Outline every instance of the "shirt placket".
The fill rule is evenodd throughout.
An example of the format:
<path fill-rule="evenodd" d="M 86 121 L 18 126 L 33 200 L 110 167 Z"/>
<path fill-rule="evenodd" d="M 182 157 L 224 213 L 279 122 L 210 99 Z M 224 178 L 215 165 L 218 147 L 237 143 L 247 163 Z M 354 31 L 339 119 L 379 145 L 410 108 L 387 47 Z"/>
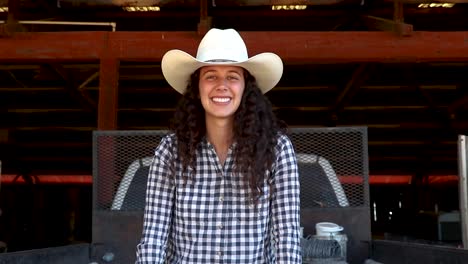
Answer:
<path fill-rule="evenodd" d="M 211 143 L 209 148 L 212 156 L 212 161 L 215 165 L 216 169 L 216 177 L 217 187 L 214 191 L 215 207 L 215 217 L 216 221 L 214 221 L 215 225 L 214 230 L 214 235 L 213 242 L 216 249 L 216 256 L 215 258 L 217 263 L 224 263 L 225 252 L 226 250 L 224 242 L 225 238 L 225 233 L 227 217 L 225 203 L 226 181 L 225 172 L 222 167 L 213 146 L 212 147 Z M 227 158 L 225 164 L 229 161 Z"/>
<path fill-rule="evenodd" d="M 218 250 L 217 254 L 219 263 L 223 263 L 223 257 L 225 254 L 225 246 L 223 242 L 225 240 L 224 236 L 224 232 L 226 227 L 225 214 L 225 205 L 224 201 L 225 197 L 225 184 L 226 178 L 223 170 L 218 170 L 218 174 L 217 176 L 220 183 L 219 186 L 219 190 L 217 193 L 217 208 L 216 208 L 218 215 L 217 228 L 216 235 L 216 239 L 218 243 Z"/>

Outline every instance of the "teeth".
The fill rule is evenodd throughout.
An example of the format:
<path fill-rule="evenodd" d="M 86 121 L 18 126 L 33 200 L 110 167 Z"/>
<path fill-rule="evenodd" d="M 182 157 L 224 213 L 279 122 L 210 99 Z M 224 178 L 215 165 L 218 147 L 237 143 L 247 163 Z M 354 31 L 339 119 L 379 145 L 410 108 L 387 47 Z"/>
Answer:
<path fill-rule="evenodd" d="M 224 103 L 230 101 L 230 98 L 214 98 L 212 99 L 215 103 L 216 102 Z"/>

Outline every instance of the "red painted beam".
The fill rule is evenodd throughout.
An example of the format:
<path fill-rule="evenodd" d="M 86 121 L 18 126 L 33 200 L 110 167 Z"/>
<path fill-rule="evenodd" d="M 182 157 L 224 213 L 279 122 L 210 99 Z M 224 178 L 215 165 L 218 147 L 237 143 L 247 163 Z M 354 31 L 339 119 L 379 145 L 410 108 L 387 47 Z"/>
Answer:
<path fill-rule="evenodd" d="M 265 51 L 277 52 L 285 62 L 295 63 L 308 62 L 322 63 L 345 62 L 409 62 L 432 61 L 468 61 L 468 31 L 460 32 L 420 32 L 416 31 L 409 37 L 401 37 L 389 32 L 241 32 L 249 48 L 250 56 Z M 18 33 L 13 38 L 0 38 L 0 61 L 53 59 L 57 60 L 87 60 L 100 59 L 105 50 L 108 56 L 123 60 L 144 60 L 159 61 L 166 51 L 173 48 L 179 48 L 194 54 L 200 38 L 196 31 L 191 32 L 68 32 L 34 33 Z"/>
<path fill-rule="evenodd" d="M 93 179 L 92 175 L 38 175 L 36 184 L 84 184 L 88 185 L 93 183 Z M 393 184 L 408 185 L 411 183 L 412 175 L 369 175 L 369 182 L 371 185 L 378 184 Z M 457 184 L 460 178 L 456 175 L 430 175 L 428 178 L 428 183 L 432 185 L 453 184 Z M 2 176 L 1 183 L 6 184 L 25 184 L 24 179 L 11 174 Z M 363 179 L 362 176 L 340 176 L 339 179 L 342 184 L 362 184 Z"/>
<path fill-rule="evenodd" d="M 416 32 L 410 37 L 399 37 L 392 33 L 386 32 L 241 32 L 251 55 L 266 51 L 277 52 L 286 62 L 374 62 L 393 61 L 397 62 L 440 61 L 468 61 L 468 31 L 464 32 Z M 117 32 L 109 37 L 113 48 L 113 53 L 122 59 L 139 60 L 160 60 L 165 51 L 177 47 L 194 55 L 200 38 L 196 32 L 151 32 L 145 33 Z"/>
<path fill-rule="evenodd" d="M 122 60 L 135 60 L 160 61 L 165 52 L 171 49 L 180 47 L 192 54 L 196 51 L 197 46 L 202 37 L 194 30 L 193 32 L 117 32 L 109 33 L 109 43 L 110 53 Z"/>
<path fill-rule="evenodd" d="M 33 183 L 36 184 L 85 184 L 87 185 L 92 184 L 93 179 L 91 175 L 38 175 L 35 179 L 39 180 Z M 9 174 L 5 174 L 7 175 L 2 175 L 0 183 L 9 184 L 24 184 L 26 183 L 22 177 L 17 177 L 17 175 Z"/>
<path fill-rule="evenodd" d="M 359 62 L 372 61 L 376 62 L 391 61 L 406 61 L 410 62 L 421 61 L 435 61 L 453 60 L 464 61 L 468 60 L 468 32 L 416 32 L 410 37 L 399 37 L 392 33 L 386 32 L 292 32 L 283 33 L 273 32 L 271 33 L 252 33 L 244 37 L 255 53 L 266 50 L 275 51 L 287 61 L 312 62 Z"/>
<path fill-rule="evenodd" d="M 71 60 L 75 61 L 86 60 L 99 60 L 103 49 L 108 32 L 50 32 L 44 33 L 17 33 L 10 37 L 6 37 L 0 38 L 0 60 L 9 61 L 54 60 Z"/>

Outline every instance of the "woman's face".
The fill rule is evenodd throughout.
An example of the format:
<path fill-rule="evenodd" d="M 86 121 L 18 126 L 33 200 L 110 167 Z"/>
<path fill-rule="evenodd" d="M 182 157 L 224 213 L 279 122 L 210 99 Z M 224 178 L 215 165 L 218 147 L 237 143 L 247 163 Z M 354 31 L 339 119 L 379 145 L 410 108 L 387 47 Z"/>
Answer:
<path fill-rule="evenodd" d="M 232 119 L 240 104 L 245 86 L 244 73 L 243 68 L 235 66 L 207 66 L 200 69 L 199 91 L 201 102 L 205 110 L 207 120 L 211 118 L 224 119 Z"/>

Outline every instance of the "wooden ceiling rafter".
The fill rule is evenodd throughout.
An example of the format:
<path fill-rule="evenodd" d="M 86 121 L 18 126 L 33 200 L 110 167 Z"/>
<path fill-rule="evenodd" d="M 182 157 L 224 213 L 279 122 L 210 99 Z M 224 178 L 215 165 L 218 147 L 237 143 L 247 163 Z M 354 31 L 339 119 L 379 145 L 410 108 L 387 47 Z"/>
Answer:
<path fill-rule="evenodd" d="M 331 109 L 330 115 L 331 119 L 331 124 L 336 127 L 336 123 L 339 114 L 352 99 L 353 97 L 364 83 L 370 74 L 373 68 L 372 64 L 365 64 L 361 64 L 355 69 L 350 78 L 338 96 Z"/>
<path fill-rule="evenodd" d="M 426 164 L 432 162 L 434 158 L 432 150 L 438 145 L 444 145 L 443 141 L 443 137 L 440 137 L 439 134 L 449 132 L 457 135 L 458 130 L 455 124 L 456 120 L 451 119 L 447 112 L 436 104 L 434 99 L 426 90 L 422 89 L 420 84 L 414 73 L 414 68 L 404 64 L 403 69 L 404 74 L 410 82 L 410 86 L 421 94 L 428 106 L 428 110 L 432 113 L 431 115 L 437 125 L 439 123 L 439 127 L 435 129 L 432 129 L 431 133 L 428 133 L 429 137 L 425 142 L 427 143 L 421 146 L 422 151 L 423 150 L 419 156 L 419 162 L 422 164 Z"/>
<path fill-rule="evenodd" d="M 82 95 L 88 97 L 86 98 L 90 98 L 89 94 L 87 92 L 87 85 L 99 77 L 99 71 L 94 73 L 79 85 L 77 89 Z M 95 105 L 95 102 L 93 102 L 94 104 L 92 105 Z"/>
<path fill-rule="evenodd" d="M 457 113 L 456 115 L 457 110 L 458 110 L 463 107 L 467 108 L 468 106 L 468 92 L 466 92 L 468 89 L 468 84 L 465 83 L 460 86 L 461 90 L 464 90 L 465 92 L 463 96 L 458 99 L 454 101 L 448 106 L 448 110 L 447 111 L 451 119 L 457 119 Z"/>
<path fill-rule="evenodd" d="M 393 20 L 377 17 L 369 15 L 364 16 L 364 19 L 367 25 L 371 28 L 380 30 L 393 32 L 400 36 L 410 36 L 413 32 L 413 25 L 404 23 L 404 5 L 402 0 L 394 0 L 393 11 Z"/>
<path fill-rule="evenodd" d="M 407 64 L 403 65 L 402 66 L 404 75 L 409 82 L 409 87 L 420 93 L 426 102 L 429 108 L 433 110 L 434 111 L 438 111 L 437 106 L 434 101 L 433 99 L 428 92 L 421 87 L 421 85 L 413 72 L 414 72 L 414 68 L 410 66 Z"/>
<path fill-rule="evenodd" d="M 449 110 L 447 111 L 451 114 L 455 114 L 456 110 L 459 108 L 463 107 L 467 107 L 468 103 L 468 95 L 466 95 L 461 98 L 460 98 L 452 103 L 448 108 Z"/>
<path fill-rule="evenodd" d="M 95 1 L 65 8 L 59 8 L 52 2 L 48 2 L 44 0 L 36 1 L 17 1 L 22 3 L 23 10 L 18 15 L 21 20 L 75 20 L 79 21 L 100 20 L 104 17 L 112 21 L 117 20 L 119 25 L 123 25 L 124 30 L 138 30 L 139 27 L 143 30 L 158 31 L 165 26 L 159 26 L 165 22 L 172 25 L 184 23 L 197 31 L 202 33 L 213 24 L 214 19 L 218 24 L 220 20 L 236 20 L 240 16 L 244 20 L 259 19 L 258 21 L 268 20 L 272 22 L 279 21 L 278 17 L 289 19 L 283 24 L 288 24 L 292 31 L 298 24 L 291 22 L 299 18 L 303 18 L 312 25 L 321 25 L 311 27 L 310 30 L 323 30 L 327 31 L 340 29 L 352 30 L 363 25 L 348 24 L 354 20 L 341 19 L 355 12 L 364 15 L 364 20 L 370 20 L 370 29 L 391 30 L 403 35 L 412 34 L 412 25 L 407 23 L 395 22 L 395 20 L 383 18 L 393 16 L 389 12 L 396 12 L 390 9 L 384 1 L 379 1 L 375 4 L 367 1 L 363 4 L 358 1 L 346 1 L 324 0 L 319 3 L 306 3 L 310 6 L 305 10 L 294 11 L 294 15 L 288 10 L 277 11 L 271 10 L 270 4 L 294 3 L 294 1 L 283 0 L 279 1 L 247 1 L 232 1 L 216 3 L 206 0 L 198 0 L 181 3 L 177 1 L 164 1 L 161 12 L 124 12 L 119 5 L 123 2 L 108 2 L 106 7 L 101 6 Z M 428 13 L 428 11 L 417 8 L 417 4 L 427 2 L 423 0 L 414 1 L 398 0 L 387 2 L 405 4 L 407 12 L 411 15 Z M 431 15 L 457 13 L 463 14 L 463 7 L 459 12 L 457 6 L 453 8 L 445 8 L 444 12 L 438 11 Z M 45 28 L 49 29 L 53 26 L 46 26 L 42 25 L 32 28 L 28 25 L 29 30 L 40 30 Z M 318 18 L 334 18 L 324 23 L 315 23 Z M 462 3 L 468 0 L 448 0 L 449 2 Z M 247 27 L 256 27 L 255 23 L 245 22 Z M 134 19 L 139 21 L 133 26 L 129 26 Z M 184 29 L 171 29 L 174 30 L 185 30 L 189 27 L 185 25 Z M 37 8 L 41 8 L 45 12 L 37 12 Z M 34 6 L 23 2 L 34 2 Z M 140 19 L 144 18 L 148 19 L 141 23 Z M 151 18 L 158 20 L 153 24 Z M 71 4 L 75 0 L 65 1 Z M 80 12 L 87 15 L 73 14 Z M 337 24 L 337 20 L 343 20 Z M 171 6 L 166 9 L 166 5 Z M 44 6 L 45 2 L 49 4 Z"/>
<path fill-rule="evenodd" d="M 20 11 L 20 1 L 12 0 L 8 0 L 8 10 L 7 17 L 5 23 L 1 24 L 0 25 L 0 38 L 3 37 L 8 37 L 13 35 L 17 32 L 26 32 L 26 31 L 25 27 L 18 23 L 18 18 Z"/>
<path fill-rule="evenodd" d="M 12 79 L 19 85 L 24 88 L 28 88 L 25 84 L 18 79 L 11 70 L 4 70 L 4 72 L 6 72 L 10 77 Z"/>
<path fill-rule="evenodd" d="M 80 89 L 75 80 L 72 73 L 61 65 L 57 63 L 51 63 L 47 64 L 44 64 L 60 76 L 66 83 L 64 87 L 67 90 L 71 97 L 75 99 L 82 107 L 86 111 L 95 112 L 97 108 L 97 104 L 90 96 L 86 90 Z"/>
<path fill-rule="evenodd" d="M 300 31 L 290 32 L 284 31 L 260 32 L 240 31 L 249 49 L 249 54 L 255 54 L 268 50 L 277 53 L 286 63 L 311 63 L 382 62 L 442 62 L 446 61 L 457 62 L 468 62 L 468 32 L 423 32 L 415 31 L 411 37 L 401 38 L 387 32 L 363 32 L 359 31 L 347 32 L 308 32 Z M 12 62 L 27 61 L 92 61 L 101 59 L 104 53 L 119 60 L 138 61 L 160 61 L 164 53 L 176 45 L 181 49 L 193 54 L 201 38 L 196 32 L 49 32 L 45 33 L 19 33 L 10 38 L 0 40 L 0 60 Z"/>
<path fill-rule="evenodd" d="M 203 36 L 211 29 L 212 25 L 212 17 L 209 16 L 208 11 L 209 6 L 208 5 L 208 0 L 199 0 L 200 4 L 200 20 L 197 26 L 198 35 Z"/>

